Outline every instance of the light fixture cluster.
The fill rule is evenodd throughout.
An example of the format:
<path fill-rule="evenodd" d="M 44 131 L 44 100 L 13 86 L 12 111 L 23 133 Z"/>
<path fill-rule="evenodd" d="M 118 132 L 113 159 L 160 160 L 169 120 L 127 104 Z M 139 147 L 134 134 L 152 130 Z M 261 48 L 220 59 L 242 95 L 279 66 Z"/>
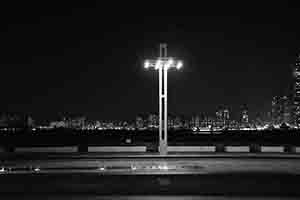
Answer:
<path fill-rule="evenodd" d="M 156 70 L 161 68 L 165 69 L 176 68 L 178 70 L 182 68 L 183 66 L 183 62 L 181 60 L 177 60 L 173 58 L 169 57 L 171 58 L 159 58 L 156 60 L 146 60 L 144 63 L 144 68 L 146 68 L 147 69 L 152 67 L 153 68 Z"/>

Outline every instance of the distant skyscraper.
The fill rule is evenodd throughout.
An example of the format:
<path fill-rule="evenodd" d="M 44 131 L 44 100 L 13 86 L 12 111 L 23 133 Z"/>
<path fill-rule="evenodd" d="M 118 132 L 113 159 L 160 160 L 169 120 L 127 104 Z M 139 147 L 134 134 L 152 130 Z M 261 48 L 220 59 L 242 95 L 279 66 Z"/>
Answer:
<path fill-rule="evenodd" d="M 220 106 L 216 112 L 216 120 L 217 118 L 216 122 L 217 126 L 221 125 L 222 126 L 228 125 L 230 117 L 229 113 L 229 109 L 227 108 L 221 107 Z"/>
<path fill-rule="evenodd" d="M 296 59 L 296 61 L 294 69 L 294 84 L 293 101 L 293 112 L 294 124 L 298 126 L 300 125 L 300 54 L 299 54 Z"/>
<path fill-rule="evenodd" d="M 275 96 L 274 98 L 273 96 L 272 103 L 272 109 L 271 113 L 272 117 L 272 124 L 278 125 L 279 123 L 280 125 L 280 111 L 281 113 L 280 109 L 281 111 L 280 100 L 281 98 L 279 96 Z"/>
<path fill-rule="evenodd" d="M 283 123 L 290 123 L 290 99 L 286 96 L 281 96 L 283 97 L 277 96 L 275 96 L 272 101 L 272 123 L 275 125 L 279 125 Z"/>
<path fill-rule="evenodd" d="M 197 115 L 192 117 L 192 121 L 191 125 L 194 127 L 200 127 L 200 117 Z"/>
<path fill-rule="evenodd" d="M 177 128 L 182 128 L 183 126 L 183 122 L 181 117 L 180 116 L 176 116 L 174 121 L 176 129 Z"/>
<path fill-rule="evenodd" d="M 175 125 L 175 116 L 170 114 L 168 116 L 168 120 L 167 125 L 168 123 L 168 128 L 172 128 L 173 129 Z"/>
<path fill-rule="evenodd" d="M 226 108 L 225 110 L 224 108 L 223 115 L 224 120 L 227 120 L 225 121 L 229 120 L 230 116 L 229 113 L 229 109 Z"/>
<path fill-rule="evenodd" d="M 216 117 L 217 121 L 222 121 L 223 119 L 223 108 L 221 107 L 219 107 L 216 112 Z"/>
<path fill-rule="evenodd" d="M 249 123 L 249 122 L 248 107 L 245 105 L 243 105 L 241 109 L 241 123 L 245 125 Z"/>
<path fill-rule="evenodd" d="M 290 110 L 291 112 L 290 105 L 290 100 L 287 96 L 283 96 L 281 99 L 281 123 L 286 123 L 286 124 L 290 123 L 290 117 L 291 119 L 290 112 L 291 114 Z"/>
<path fill-rule="evenodd" d="M 27 127 L 33 127 L 34 125 L 34 119 L 33 121 L 32 117 L 28 116 L 27 119 Z"/>
<path fill-rule="evenodd" d="M 144 121 L 142 117 L 143 116 L 137 116 L 136 119 L 136 127 L 137 129 L 141 129 L 144 128 Z"/>
<path fill-rule="evenodd" d="M 158 121 L 158 115 L 151 113 L 153 114 L 149 114 L 148 119 L 148 128 L 157 128 L 158 127 L 158 123 L 159 119 Z"/>

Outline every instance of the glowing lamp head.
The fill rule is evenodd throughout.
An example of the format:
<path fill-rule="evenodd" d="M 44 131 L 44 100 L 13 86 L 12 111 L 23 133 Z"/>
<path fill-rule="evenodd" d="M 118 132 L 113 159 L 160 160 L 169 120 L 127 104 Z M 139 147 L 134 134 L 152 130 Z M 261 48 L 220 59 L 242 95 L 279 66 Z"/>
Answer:
<path fill-rule="evenodd" d="M 159 69 L 161 66 L 161 60 L 159 60 L 161 59 L 157 60 L 155 65 L 155 69 Z"/>
<path fill-rule="evenodd" d="M 182 68 L 183 66 L 183 65 L 182 61 L 178 61 L 177 65 L 176 66 L 176 67 L 178 70 Z"/>
<path fill-rule="evenodd" d="M 150 63 L 147 59 L 144 64 L 144 68 L 148 69 L 150 67 Z"/>
<path fill-rule="evenodd" d="M 174 62 L 175 61 L 171 58 L 170 58 L 167 63 L 166 65 L 167 69 L 172 67 L 172 66 Z"/>

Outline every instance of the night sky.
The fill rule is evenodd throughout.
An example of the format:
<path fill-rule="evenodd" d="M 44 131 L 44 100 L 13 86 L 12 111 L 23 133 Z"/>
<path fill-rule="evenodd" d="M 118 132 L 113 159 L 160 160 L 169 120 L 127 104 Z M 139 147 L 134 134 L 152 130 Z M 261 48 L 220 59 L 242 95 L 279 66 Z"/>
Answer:
<path fill-rule="evenodd" d="M 300 7 L 283 0 L 280 5 L 270 1 L 264 4 L 247 3 L 243 1 L 239 5 L 215 2 L 197 5 L 182 6 L 184 2 L 159 8 L 154 2 L 144 2 L 144 5 L 105 5 L 98 1 L 90 1 L 86 3 L 43 1 L 45 3 L 29 2 L 1 4 L 0 49 L 0 65 L 1 69 L 0 88 L 1 93 L 0 104 L 0 111 L 29 113 L 36 119 L 54 118 L 63 112 L 86 115 L 90 119 L 134 119 L 137 114 L 158 111 L 158 75 L 156 71 L 143 69 L 143 59 L 155 58 L 158 54 L 159 42 L 167 42 L 169 55 L 184 60 L 183 70 L 169 72 L 169 112 L 176 114 L 191 115 L 204 112 L 212 116 L 219 105 L 227 105 L 235 118 L 242 104 L 248 104 L 251 118 L 257 112 L 270 110 L 272 96 L 286 94 L 292 82 L 292 67 L 300 47 Z"/>

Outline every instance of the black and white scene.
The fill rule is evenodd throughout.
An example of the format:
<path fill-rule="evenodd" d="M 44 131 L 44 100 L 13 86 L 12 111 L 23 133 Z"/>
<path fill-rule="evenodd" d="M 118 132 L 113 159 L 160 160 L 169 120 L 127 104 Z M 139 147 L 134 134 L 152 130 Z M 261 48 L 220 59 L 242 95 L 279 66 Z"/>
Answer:
<path fill-rule="evenodd" d="M 106 2 L 98 0 L 82 1 L 55 1 L 2 1 L 0 5 L 0 199 L 98 200 L 103 199 L 166 200 L 191 199 L 220 200 L 300 199 L 300 5 L 295 1 L 226 1 L 170 2 L 132 1 Z"/>

